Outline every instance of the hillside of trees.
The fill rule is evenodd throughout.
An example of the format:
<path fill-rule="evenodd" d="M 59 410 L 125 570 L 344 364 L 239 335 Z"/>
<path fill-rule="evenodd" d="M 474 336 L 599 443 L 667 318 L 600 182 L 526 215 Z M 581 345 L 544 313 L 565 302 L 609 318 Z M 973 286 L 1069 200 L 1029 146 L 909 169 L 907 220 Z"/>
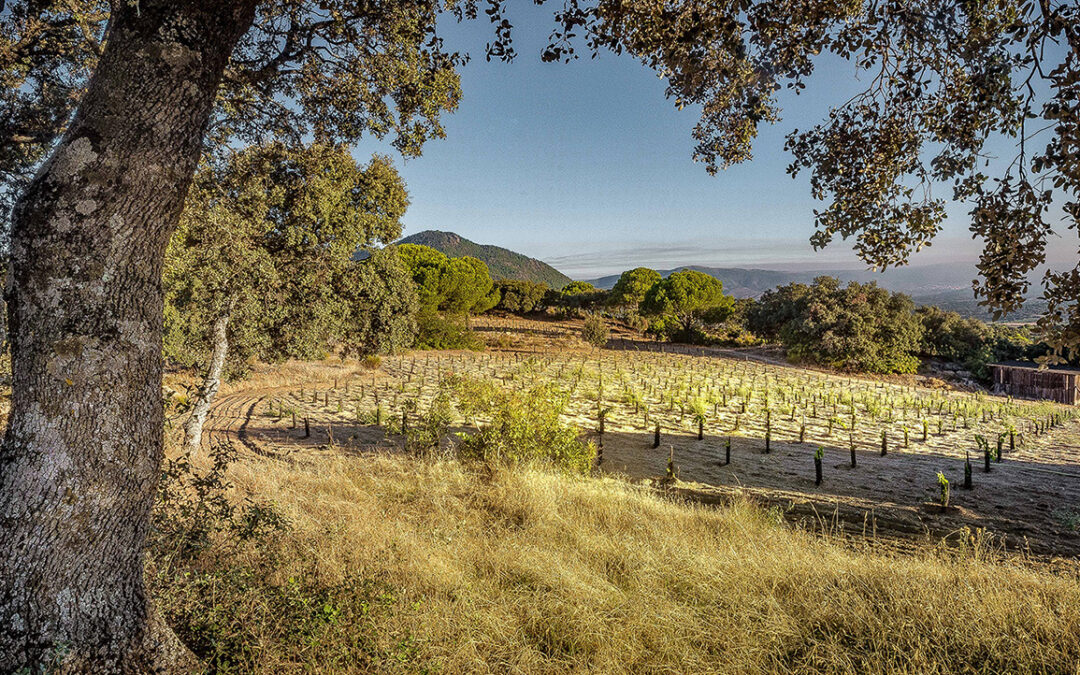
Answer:
<path fill-rule="evenodd" d="M 423 245 L 438 250 L 450 258 L 472 257 L 482 261 L 486 264 L 492 277 L 497 280 L 514 280 L 541 283 L 557 289 L 569 284 L 571 279 L 546 263 L 499 246 L 479 244 L 471 241 L 454 233 L 435 230 L 426 230 L 403 238 L 397 243 Z"/>

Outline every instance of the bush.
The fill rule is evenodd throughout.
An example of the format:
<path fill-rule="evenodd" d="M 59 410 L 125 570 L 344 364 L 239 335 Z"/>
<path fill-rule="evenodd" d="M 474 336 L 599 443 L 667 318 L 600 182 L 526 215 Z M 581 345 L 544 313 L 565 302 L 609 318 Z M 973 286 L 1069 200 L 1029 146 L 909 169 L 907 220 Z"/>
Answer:
<path fill-rule="evenodd" d="M 610 333 L 606 322 L 600 316 L 590 316 L 585 321 L 581 331 L 581 336 L 584 341 L 594 347 L 600 348 L 607 344 Z"/>
<path fill-rule="evenodd" d="M 922 325 L 914 313 L 914 305 L 908 296 L 889 292 L 873 283 L 861 284 L 853 282 L 842 287 L 836 278 L 818 277 L 813 285 L 791 284 L 766 293 L 748 313 L 748 325 L 763 338 L 780 340 L 792 361 L 814 363 L 848 371 L 880 373 L 908 373 L 916 371 L 920 362 L 918 358 L 923 332 Z"/>
<path fill-rule="evenodd" d="M 551 288 L 546 284 L 520 280 L 502 280 L 496 283 L 496 288 L 500 294 L 500 299 L 496 309 L 518 314 L 525 314 L 540 310 L 544 307 L 544 300 Z"/>
<path fill-rule="evenodd" d="M 443 382 L 423 413 L 415 417 L 405 432 L 407 450 L 413 454 L 427 456 L 438 452 L 442 447 L 442 442 L 449 430 L 454 418 L 452 399 L 452 385 L 447 382 Z M 413 405 L 412 413 L 417 412 Z"/>
<path fill-rule="evenodd" d="M 416 346 L 420 349 L 434 349 L 438 350 L 457 349 L 465 349 L 479 351 L 484 349 L 484 343 L 465 324 L 464 317 L 441 316 L 433 312 L 422 312 L 418 318 L 418 333 Z"/>
<path fill-rule="evenodd" d="M 677 320 L 672 317 L 658 317 L 650 320 L 646 333 L 654 339 L 682 344 L 701 345 L 709 344 L 712 340 L 701 328 L 697 327 L 686 328 Z"/>
<path fill-rule="evenodd" d="M 989 324 L 974 318 L 965 318 L 956 312 L 946 311 L 934 306 L 919 307 L 916 313 L 924 328 L 924 335 L 921 348 L 924 355 L 939 358 L 961 364 L 976 377 L 987 381 L 990 375 L 988 364 L 999 360 L 1030 359 L 1045 353 L 1045 347 L 1032 342 L 1029 328 L 1004 326 Z"/>
<path fill-rule="evenodd" d="M 379 368 L 382 363 L 381 357 L 377 355 L 367 355 L 361 361 L 362 367 L 368 370 L 374 370 Z"/>
<path fill-rule="evenodd" d="M 482 418 L 489 421 L 480 425 L 476 433 L 459 435 L 457 454 L 461 459 L 506 464 L 540 463 L 550 465 L 568 473 L 585 474 L 591 470 L 596 451 L 593 444 L 579 441 L 579 430 L 563 423 L 560 418 L 566 404 L 566 395 L 551 383 L 522 392 L 505 390 L 490 384 L 466 378 L 457 378 L 453 383 L 459 409 L 467 419 Z"/>

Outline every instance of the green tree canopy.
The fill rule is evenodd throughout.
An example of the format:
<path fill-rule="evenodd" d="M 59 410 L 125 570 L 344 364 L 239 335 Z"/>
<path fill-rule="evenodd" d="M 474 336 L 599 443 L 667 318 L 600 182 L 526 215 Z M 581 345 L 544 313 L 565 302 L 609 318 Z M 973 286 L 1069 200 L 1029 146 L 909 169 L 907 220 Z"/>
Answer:
<path fill-rule="evenodd" d="M 811 286 L 799 283 L 791 283 L 765 292 L 759 300 L 751 305 L 747 311 L 747 328 L 759 337 L 769 342 L 779 342 L 781 330 L 788 322 L 798 319 L 805 305 L 803 301 L 811 292 Z"/>
<path fill-rule="evenodd" d="M 210 330 L 216 317 L 231 311 L 230 342 L 234 364 L 254 354 L 269 359 L 324 353 L 332 341 L 346 339 L 357 348 L 361 344 L 349 332 L 352 326 L 341 321 L 344 293 L 362 293 L 364 289 L 344 287 L 376 279 L 354 269 L 364 264 L 349 261 L 353 251 L 391 242 L 400 235 L 400 219 L 409 204 L 405 187 L 388 158 L 376 157 L 366 166 L 359 166 L 344 146 L 317 145 L 295 148 L 276 142 L 240 150 L 222 162 L 206 165 L 196 176 L 179 226 L 167 250 L 164 278 L 166 286 L 166 353 L 172 360 L 190 365 L 203 362 L 210 350 Z M 358 350 L 365 352 L 381 351 L 402 342 L 398 330 L 388 330 Z M 384 255 L 368 268 L 393 272 Z M 394 303 L 409 305 L 410 287 L 396 284 L 403 297 Z M 402 328 L 407 330 L 411 315 L 402 313 Z"/>
<path fill-rule="evenodd" d="M 500 295 L 500 299 L 496 308 L 509 312 L 523 314 L 535 311 L 543 307 L 546 296 L 551 289 L 547 284 L 520 280 L 501 280 L 496 283 L 497 289 Z"/>
<path fill-rule="evenodd" d="M 575 280 L 566 284 L 560 289 L 560 293 L 567 296 L 588 294 L 595 293 L 600 290 L 590 283 L 583 281 Z"/>
<path fill-rule="evenodd" d="M 485 263 L 473 257 L 449 258 L 438 250 L 426 246 L 414 244 L 400 244 L 396 248 L 416 284 L 421 309 L 430 312 L 438 311 L 453 314 L 476 314 L 491 309 L 498 301 L 496 290 Z"/>
<path fill-rule="evenodd" d="M 392 253 L 377 251 L 361 264 L 350 259 L 355 250 L 387 243 L 400 236 L 400 220 L 409 204 L 404 185 L 388 159 L 376 156 L 366 167 L 358 166 L 346 147 L 317 144 L 299 148 L 273 142 L 238 151 L 219 162 L 209 162 L 196 175 L 179 225 L 166 250 L 164 275 L 165 303 L 164 354 L 174 362 L 206 368 L 185 429 L 188 444 L 195 449 L 201 444 L 202 426 L 228 362 L 236 366 L 255 354 L 266 359 L 322 356 L 336 343 L 355 353 L 374 353 L 408 345 L 415 334 L 413 288 Z"/>
<path fill-rule="evenodd" d="M 381 352 L 392 352 L 412 347 L 417 333 L 416 317 L 418 310 L 415 288 L 408 270 L 393 247 L 373 250 L 369 258 L 359 262 L 343 262 L 338 265 L 334 286 L 337 290 L 339 307 L 338 325 L 334 332 L 345 354 L 357 356 Z"/>
<path fill-rule="evenodd" d="M 782 320 L 777 333 L 790 358 L 855 372 L 889 373 L 894 372 L 913 372 L 918 368 L 923 328 L 914 311 L 914 304 L 908 296 L 889 292 L 873 283 L 861 284 L 853 282 L 843 286 L 833 277 L 819 277 L 811 286 L 793 284 L 766 293 L 759 302 L 754 314 L 777 316 L 777 320 L 769 324 L 770 329 Z"/>
<path fill-rule="evenodd" d="M 618 280 L 608 295 L 608 304 L 626 311 L 636 311 L 643 300 L 646 294 L 653 285 L 661 280 L 661 274 L 649 268 L 639 267 L 634 269 L 623 272 Z"/>
<path fill-rule="evenodd" d="M 546 303 L 551 306 L 558 307 L 573 313 L 583 311 L 592 311 L 601 307 L 607 296 L 607 292 L 594 286 L 589 282 L 575 280 L 568 283 L 559 290 L 548 293 Z"/>
<path fill-rule="evenodd" d="M 988 379 L 990 375 L 988 365 L 994 361 L 1016 359 L 1030 359 L 1045 352 L 1045 348 L 1033 343 L 1030 333 L 1030 327 L 992 324 L 933 306 L 922 306 L 915 311 L 923 327 L 922 354 L 962 364 L 978 378 Z"/>
<path fill-rule="evenodd" d="M 724 294 L 722 282 L 709 275 L 695 270 L 683 270 L 674 273 L 652 285 L 645 295 L 641 304 L 641 312 L 648 316 L 674 320 L 683 332 L 691 332 L 698 328 L 707 316 L 711 322 L 722 321 L 725 315 L 730 312 L 734 304 L 734 298 Z"/>

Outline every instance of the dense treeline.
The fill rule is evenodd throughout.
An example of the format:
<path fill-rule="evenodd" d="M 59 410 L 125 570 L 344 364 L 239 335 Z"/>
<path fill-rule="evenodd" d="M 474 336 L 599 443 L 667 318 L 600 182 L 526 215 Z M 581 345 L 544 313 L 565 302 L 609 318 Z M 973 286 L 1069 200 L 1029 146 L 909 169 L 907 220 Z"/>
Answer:
<path fill-rule="evenodd" d="M 916 307 L 908 296 L 880 288 L 876 283 L 843 285 L 833 277 L 819 277 L 812 285 L 790 284 L 766 293 L 748 308 L 745 327 L 763 342 L 782 345 L 790 359 L 857 372 L 888 373 L 915 373 L 924 358 L 935 358 L 960 364 L 978 378 L 988 378 L 988 363 L 1002 359 L 1034 357 L 1040 353 L 1027 328 L 990 324 L 933 307 Z"/>
<path fill-rule="evenodd" d="M 584 282 L 574 282 L 558 290 L 530 282 L 501 280 L 493 285 L 498 297 L 493 310 L 519 314 L 548 312 L 563 316 L 606 316 L 662 340 L 725 346 L 777 345 L 783 348 L 789 360 L 854 372 L 885 373 L 913 373 L 928 358 L 954 363 L 981 380 L 989 377 L 988 363 L 1006 359 L 1031 359 L 1045 352 L 1045 346 L 1034 342 L 1029 328 L 988 323 L 932 306 L 917 307 L 908 296 L 883 289 L 875 283 L 844 283 L 823 275 L 810 284 L 791 283 L 768 292 L 758 299 L 735 299 L 724 293 L 721 282 L 701 272 L 686 269 L 663 278 L 657 271 L 641 267 L 623 273 L 611 290 L 605 292 Z"/>

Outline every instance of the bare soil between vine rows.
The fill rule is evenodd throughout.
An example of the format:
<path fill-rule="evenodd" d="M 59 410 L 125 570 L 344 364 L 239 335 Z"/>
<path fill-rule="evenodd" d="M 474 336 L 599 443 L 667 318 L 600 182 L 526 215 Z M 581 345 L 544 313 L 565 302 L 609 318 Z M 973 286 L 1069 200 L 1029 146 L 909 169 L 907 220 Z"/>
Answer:
<path fill-rule="evenodd" d="M 858 438 L 857 466 L 850 466 L 849 437 L 811 421 L 808 442 L 797 443 L 796 423 L 777 414 L 769 453 L 765 452 L 763 427 L 749 415 L 737 432 L 723 410 L 704 425 L 705 439 L 697 440 L 695 425 L 654 405 L 664 427 L 659 448 L 654 448 L 654 429 L 638 419 L 628 405 L 614 406 L 603 436 L 602 471 L 646 482 L 683 499 L 719 504 L 737 497 L 749 497 L 809 527 L 900 547 L 946 539 L 962 540 L 978 528 L 990 532 L 1003 547 L 1041 559 L 1075 562 L 1080 556 L 1080 419 L 1026 441 L 985 472 L 968 428 L 933 428 L 924 444 L 916 424 L 906 448 L 895 423 L 867 427 Z M 473 325 L 489 344 L 487 352 L 419 352 L 387 359 L 375 371 L 337 360 L 289 368 L 260 366 L 253 378 L 218 397 L 207 421 L 207 443 L 231 442 L 242 454 L 265 461 L 308 462 L 339 453 L 399 452 L 403 442 L 357 414 L 370 414 L 376 395 L 390 416 L 401 399 L 427 396 L 435 373 L 479 374 L 513 384 L 515 368 L 532 358 L 549 379 L 565 373 L 569 363 L 596 364 L 602 379 L 608 367 L 621 374 L 647 360 L 641 379 L 664 372 L 670 360 L 679 373 L 714 368 L 736 373 L 749 356 L 722 350 L 663 347 L 646 343 L 629 331 L 616 331 L 606 350 L 589 350 L 576 339 L 577 322 L 484 318 Z M 848 382 L 869 392 L 875 387 L 902 387 L 913 396 L 934 395 L 908 381 L 900 384 L 839 376 L 784 365 L 755 353 L 754 366 L 782 383 L 817 382 L 814 378 L 832 378 L 834 388 Z M 584 393 L 566 413 L 588 439 L 600 443 L 589 397 Z M 943 512 L 939 503 L 938 471 L 951 480 L 949 508 Z M 818 445 L 824 447 L 823 484 L 815 485 L 813 454 Z M 965 453 L 971 453 L 973 489 L 962 489 Z M 877 440 L 881 428 L 894 435 L 883 457 Z M 664 479 L 672 450 L 677 482 Z M 725 462 L 725 440 L 731 436 L 731 463 Z"/>

